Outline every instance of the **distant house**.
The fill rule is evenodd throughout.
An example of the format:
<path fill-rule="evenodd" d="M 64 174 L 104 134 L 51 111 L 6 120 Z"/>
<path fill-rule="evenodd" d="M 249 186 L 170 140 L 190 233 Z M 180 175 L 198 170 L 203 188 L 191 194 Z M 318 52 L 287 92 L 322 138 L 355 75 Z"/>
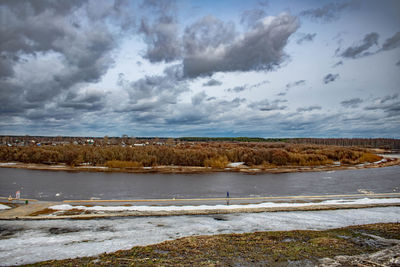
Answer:
<path fill-rule="evenodd" d="M 94 140 L 92 139 L 87 139 L 86 142 L 87 144 L 92 145 L 94 144 Z"/>
<path fill-rule="evenodd" d="M 141 143 L 135 143 L 137 144 L 133 144 L 133 146 L 140 147 L 141 146 L 145 146 L 145 144 Z"/>

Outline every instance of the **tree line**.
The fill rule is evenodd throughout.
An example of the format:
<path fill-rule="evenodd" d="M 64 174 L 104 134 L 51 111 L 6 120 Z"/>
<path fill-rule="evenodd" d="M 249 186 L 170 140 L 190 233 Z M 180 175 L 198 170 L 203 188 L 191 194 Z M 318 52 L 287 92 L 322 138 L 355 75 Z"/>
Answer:
<path fill-rule="evenodd" d="M 26 136 L 0 136 L 0 144 L 21 144 L 22 142 L 26 145 L 34 145 L 35 143 L 52 144 L 68 143 L 85 144 L 88 139 L 92 139 L 96 145 L 101 145 L 101 146 L 126 144 L 130 145 L 136 143 L 151 143 L 149 144 L 160 142 L 168 143 L 203 142 L 255 142 L 260 143 L 281 142 L 295 144 L 335 145 L 336 146 L 354 146 L 370 148 L 394 149 L 399 150 L 400 148 L 400 139 L 382 138 L 272 138 L 250 137 L 182 137 L 176 138 L 154 137 L 130 137 L 126 135 L 119 137 L 110 137 L 106 136 L 102 137 L 79 137 L 57 136 Z"/>
<path fill-rule="evenodd" d="M 287 139 L 289 143 L 299 144 L 309 144 L 324 145 L 347 146 L 354 146 L 370 148 L 394 149 L 400 149 L 400 139 L 380 138 L 293 138 Z"/>
<path fill-rule="evenodd" d="M 144 166 L 171 165 L 184 166 L 205 166 L 220 167 L 230 162 L 242 162 L 249 166 L 261 165 L 282 166 L 288 165 L 299 166 L 313 166 L 340 162 L 344 164 L 353 164 L 377 161 L 380 157 L 370 153 L 364 148 L 303 144 L 293 144 L 280 142 L 260 143 L 242 143 L 210 142 L 208 143 L 200 143 L 165 146 L 150 145 L 141 147 L 103 146 L 84 146 L 80 145 L 48 146 L 9 147 L 5 146 L 0 147 L 0 161 L 7 162 L 13 161 L 27 163 L 57 164 L 62 163 L 72 166 L 83 164 L 115 166 L 119 164 L 135 167 Z"/>

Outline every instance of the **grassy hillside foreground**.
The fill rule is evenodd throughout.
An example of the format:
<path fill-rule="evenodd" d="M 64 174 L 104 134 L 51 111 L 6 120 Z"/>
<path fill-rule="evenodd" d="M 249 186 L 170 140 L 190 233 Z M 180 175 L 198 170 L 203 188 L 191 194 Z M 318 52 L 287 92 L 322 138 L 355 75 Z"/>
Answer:
<path fill-rule="evenodd" d="M 388 223 L 356 226 L 322 231 L 291 231 L 261 232 L 241 234 L 228 234 L 209 236 L 199 236 L 187 237 L 148 246 L 134 247 L 129 250 L 123 250 L 94 257 L 88 257 L 56 261 L 48 261 L 35 264 L 30 266 L 131 266 L 230 266 L 247 266 L 251 265 L 278 266 L 285 266 L 289 265 L 296 266 L 314 265 L 320 263 L 320 259 L 327 257 L 331 258 L 341 255 L 356 255 L 378 251 L 390 247 L 396 252 L 398 247 L 392 247 L 393 243 L 400 239 L 400 223 Z M 360 263 L 353 265 L 350 258 L 342 257 L 343 266 L 386 266 L 373 261 L 367 257 L 355 259 Z M 396 260 L 397 251 L 393 257 L 386 252 L 384 256 L 389 256 Z"/>

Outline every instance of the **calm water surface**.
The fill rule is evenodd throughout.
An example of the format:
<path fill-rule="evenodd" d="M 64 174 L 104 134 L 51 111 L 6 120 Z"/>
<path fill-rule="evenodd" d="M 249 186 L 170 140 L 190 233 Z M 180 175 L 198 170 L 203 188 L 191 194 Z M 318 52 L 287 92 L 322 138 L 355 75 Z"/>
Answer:
<path fill-rule="evenodd" d="M 393 167 L 327 172 L 315 172 L 272 174 L 264 174 L 250 175 L 238 173 L 188 174 L 147 174 L 87 172 L 46 171 L 5 168 L 0 168 L 0 196 L 14 195 L 17 190 L 21 190 L 21 197 L 45 200 L 87 199 L 94 197 L 105 199 L 131 199 L 174 198 L 219 197 L 225 197 L 228 190 L 231 197 L 268 196 L 308 195 L 331 194 L 351 194 L 358 193 L 358 189 L 365 189 L 378 193 L 399 192 L 400 182 L 400 166 Z"/>

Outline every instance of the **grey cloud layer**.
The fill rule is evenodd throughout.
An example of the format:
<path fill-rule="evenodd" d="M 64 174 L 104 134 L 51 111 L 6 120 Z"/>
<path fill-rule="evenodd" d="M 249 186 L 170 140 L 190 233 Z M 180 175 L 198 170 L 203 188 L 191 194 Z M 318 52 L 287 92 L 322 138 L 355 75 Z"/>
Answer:
<path fill-rule="evenodd" d="M 346 58 L 351 58 L 353 59 L 376 54 L 385 51 L 389 51 L 400 47 L 400 32 L 395 33 L 394 35 L 386 39 L 382 46 L 378 50 L 372 51 L 368 51 L 372 46 L 378 46 L 379 33 L 373 32 L 366 35 L 361 42 L 361 44 L 349 47 L 343 52 L 340 55 L 341 57 Z M 340 49 L 338 47 L 338 52 Z"/>
<path fill-rule="evenodd" d="M 184 29 L 183 36 L 178 37 L 178 27 L 175 16 L 168 5 L 162 8 L 150 1 L 146 6 L 155 9 L 162 9 L 159 16 L 152 22 L 142 18 L 140 32 L 144 34 L 147 45 L 146 58 L 153 62 L 182 60 L 184 69 L 184 76 L 191 78 L 209 75 L 215 72 L 234 71 L 269 70 L 279 65 L 285 58 L 284 49 L 290 36 L 299 28 L 299 22 L 295 17 L 287 13 L 283 13 L 275 17 L 261 17 L 265 13 L 260 13 L 256 21 L 250 24 L 248 30 L 242 34 L 236 31 L 234 23 L 224 22 L 212 16 L 205 16 Z"/>
<path fill-rule="evenodd" d="M 399 47 L 400 45 L 400 32 L 398 32 L 393 35 L 393 36 L 389 38 L 384 42 L 382 46 L 382 50 L 386 50 L 385 51 L 394 49 Z"/>
<path fill-rule="evenodd" d="M 346 108 L 355 108 L 359 106 L 363 101 L 362 99 L 358 98 L 352 98 L 352 99 L 341 101 L 343 102 L 340 102 L 341 105 Z"/>
<path fill-rule="evenodd" d="M 400 105 L 398 95 L 389 95 L 370 101 L 359 98 L 340 99 L 328 113 L 325 109 L 325 102 L 304 103 L 299 107 L 293 102 L 294 92 L 288 96 L 289 101 L 282 99 L 263 99 L 280 88 L 287 90 L 277 95 L 284 96 L 291 89 L 296 87 L 298 95 L 305 94 L 304 85 L 315 88 L 314 79 L 309 76 L 286 75 L 278 84 L 274 73 L 256 73 L 254 82 L 251 74 L 229 88 L 220 86 L 231 74 L 210 76 L 216 72 L 239 72 L 275 70 L 283 63 L 290 62 L 285 52 L 289 38 L 300 44 L 313 41 L 316 35 L 312 29 L 304 29 L 308 34 L 295 34 L 300 26 L 297 18 L 291 14 L 283 13 L 274 17 L 267 17 L 264 9 L 250 9 L 242 13 L 241 26 L 210 16 L 190 19 L 191 25 L 182 26 L 178 19 L 178 7 L 175 2 L 150 0 L 144 2 L 96 0 L 60 1 L 41 0 L 9 1 L 0 1 L 0 19 L 7 22 L 0 24 L 0 132 L 26 134 L 27 129 L 42 135 L 45 130 L 52 134 L 84 134 L 101 133 L 118 135 L 130 130 L 153 136 L 168 133 L 172 136 L 189 133 L 214 135 L 219 134 L 272 136 L 293 135 L 319 135 L 324 136 L 344 133 L 350 121 L 355 130 L 350 134 L 367 132 L 380 135 L 377 129 L 384 129 L 387 135 L 400 130 L 398 125 Z M 145 48 L 137 55 L 126 55 L 136 58 L 130 67 L 146 71 L 149 66 L 155 66 L 153 75 L 148 74 L 134 78 L 120 74 L 116 87 L 108 88 L 108 84 L 99 82 L 105 75 L 114 65 L 114 53 L 123 39 L 130 40 L 143 37 Z M 359 37 L 360 41 L 337 53 L 343 61 L 371 54 L 398 49 L 400 45 L 400 32 L 392 34 L 378 44 L 378 33 L 371 33 L 363 37 L 364 31 Z M 303 12 L 304 16 L 326 22 L 338 18 L 339 13 L 350 6 L 346 1 Z M 331 83 L 339 78 L 339 74 L 329 73 L 323 79 L 324 84 Z M 114 75 L 125 70 L 117 69 L 107 73 Z M 205 92 L 221 90 L 213 96 Z M 214 86 L 199 92 L 202 86 Z M 132 5 L 141 7 L 137 14 Z M 343 74 L 343 83 L 349 81 L 348 77 Z M 160 73 L 159 66 L 168 66 Z M 359 115 L 354 111 L 359 111 L 366 115 Z M 321 69 L 325 74 L 331 71 Z M 400 58 L 395 57 L 393 64 Z"/>
<path fill-rule="evenodd" d="M 332 82 L 338 79 L 339 78 L 339 74 L 327 74 L 323 79 L 324 84 L 327 84 Z"/>
<path fill-rule="evenodd" d="M 251 108 L 256 110 L 265 111 L 270 111 L 283 110 L 287 108 L 288 107 L 284 105 L 280 105 L 280 103 L 283 103 L 288 101 L 286 100 L 280 100 L 278 99 L 271 102 L 267 99 L 262 100 L 257 102 L 254 102 L 248 105 Z"/>
<path fill-rule="evenodd" d="M 139 119 L 145 116 L 148 120 L 150 115 L 152 119 L 163 117 L 162 113 L 170 109 L 171 105 L 175 105 L 177 103 L 177 99 L 180 94 L 188 90 L 187 82 L 181 79 L 182 77 L 182 71 L 180 65 L 176 65 L 168 68 L 164 71 L 164 75 L 146 76 L 138 80 L 132 82 L 127 80 L 120 76 L 120 81 L 118 82 L 123 89 L 128 93 L 129 97 L 128 102 L 120 103 L 115 109 L 116 111 L 122 113 L 132 113 L 132 120 Z"/>
<path fill-rule="evenodd" d="M 262 9 L 260 9 L 254 8 L 256 9 L 252 9 L 243 11 L 240 22 L 248 27 L 252 27 L 259 20 L 265 17 L 266 16 L 266 12 Z"/>
<path fill-rule="evenodd" d="M 147 0 L 143 2 L 142 7 L 157 15 L 153 22 L 150 22 L 146 17 L 142 18 L 139 30 L 139 32 L 144 34 L 145 38 L 144 39 L 148 46 L 145 56 L 150 62 L 159 62 L 161 61 L 170 62 L 181 58 L 181 45 L 178 36 L 178 32 L 179 28 L 176 16 L 176 7 L 174 1 L 159 1 Z"/>
<path fill-rule="evenodd" d="M 364 108 L 366 110 L 378 111 L 382 111 L 388 114 L 389 117 L 398 116 L 400 116 L 400 101 L 398 101 L 399 95 L 400 94 L 395 94 L 391 95 L 388 95 L 382 98 L 376 100 L 373 104 L 369 105 Z"/>
<path fill-rule="evenodd" d="M 291 83 L 286 84 L 286 88 L 287 90 L 293 87 L 304 85 L 305 85 L 306 81 L 304 80 L 298 80 L 300 81 L 296 81 Z"/>
<path fill-rule="evenodd" d="M 218 100 L 214 98 L 209 98 L 204 92 L 200 92 L 192 97 L 192 105 L 188 104 L 182 104 L 170 111 L 172 112 L 165 117 L 165 123 L 168 125 L 176 125 L 180 126 L 185 125 L 204 125 L 208 128 L 215 123 L 220 124 L 225 120 L 231 116 L 232 111 L 239 107 L 239 106 L 247 100 L 240 98 L 235 98 L 229 101 L 227 100 Z"/>
<path fill-rule="evenodd" d="M 228 92 L 233 92 L 238 93 L 243 91 L 246 90 L 246 86 L 238 86 L 231 88 L 227 89 Z"/>
<path fill-rule="evenodd" d="M 297 112 L 307 112 L 315 110 L 321 110 L 322 108 L 321 106 L 315 105 L 314 106 L 302 107 L 297 109 Z"/>
<path fill-rule="evenodd" d="M 312 33 L 314 34 L 305 34 L 300 37 L 297 41 L 297 44 L 301 44 L 305 42 L 309 42 L 313 41 L 314 37 L 315 39 L 316 33 Z"/>
<path fill-rule="evenodd" d="M 117 30 L 120 25 L 123 15 L 119 10 L 117 5 L 111 2 L 102 6 L 97 6 L 91 1 L 1 1 L 0 5 L 2 16 L 8 23 L 1 23 L 0 32 L 2 39 L 0 46 L 1 53 L 0 62 L 1 87 L 0 108 L 1 113 L 19 114 L 34 108 L 44 108 L 47 102 L 63 98 L 65 102 L 59 108 L 68 107 L 85 108 L 85 104 L 78 104 L 85 100 L 79 97 L 62 97 L 80 84 L 97 82 L 106 72 L 113 63 L 110 53 L 117 45 L 116 41 L 119 33 L 110 31 L 108 25 L 113 25 Z M 79 17 L 85 16 L 88 20 L 85 24 Z M 86 108 L 92 109 L 89 99 Z M 29 72 L 23 70 L 29 68 Z"/>
<path fill-rule="evenodd" d="M 366 35 L 363 40 L 361 45 L 350 47 L 345 50 L 341 55 L 342 57 L 349 58 L 356 58 L 361 56 L 365 56 L 371 54 L 368 52 L 364 52 L 366 51 L 370 48 L 375 45 L 378 45 L 378 40 L 379 36 L 377 33 L 373 32 Z"/>
<path fill-rule="evenodd" d="M 247 32 L 240 36 L 235 35 L 234 25 L 224 23 L 213 17 L 206 17 L 185 29 L 184 39 L 185 55 L 183 61 L 185 76 L 194 77 L 211 74 L 220 71 L 235 71 L 266 70 L 271 69 L 279 65 L 284 59 L 285 54 L 283 50 L 287 43 L 289 37 L 298 29 L 299 25 L 297 19 L 289 14 L 284 13 L 278 16 L 267 18 L 259 21 Z"/>
<path fill-rule="evenodd" d="M 300 15 L 307 17 L 308 17 L 317 21 L 329 22 L 338 19 L 341 11 L 352 6 L 354 6 L 354 2 L 341 2 L 339 3 L 329 3 L 319 8 L 310 9 L 302 11 Z"/>
<path fill-rule="evenodd" d="M 217 86 L 222 85 L 222 82 L 214 79 L 211 79 L 205 83 L 203 83 L 203 86 Z"/>
<path fill-rule="evenodd" d="M 339 61 L 333 65 L 333 67 L 337 67 L 343 65 L 343 61 L 341 60 Z"/>

